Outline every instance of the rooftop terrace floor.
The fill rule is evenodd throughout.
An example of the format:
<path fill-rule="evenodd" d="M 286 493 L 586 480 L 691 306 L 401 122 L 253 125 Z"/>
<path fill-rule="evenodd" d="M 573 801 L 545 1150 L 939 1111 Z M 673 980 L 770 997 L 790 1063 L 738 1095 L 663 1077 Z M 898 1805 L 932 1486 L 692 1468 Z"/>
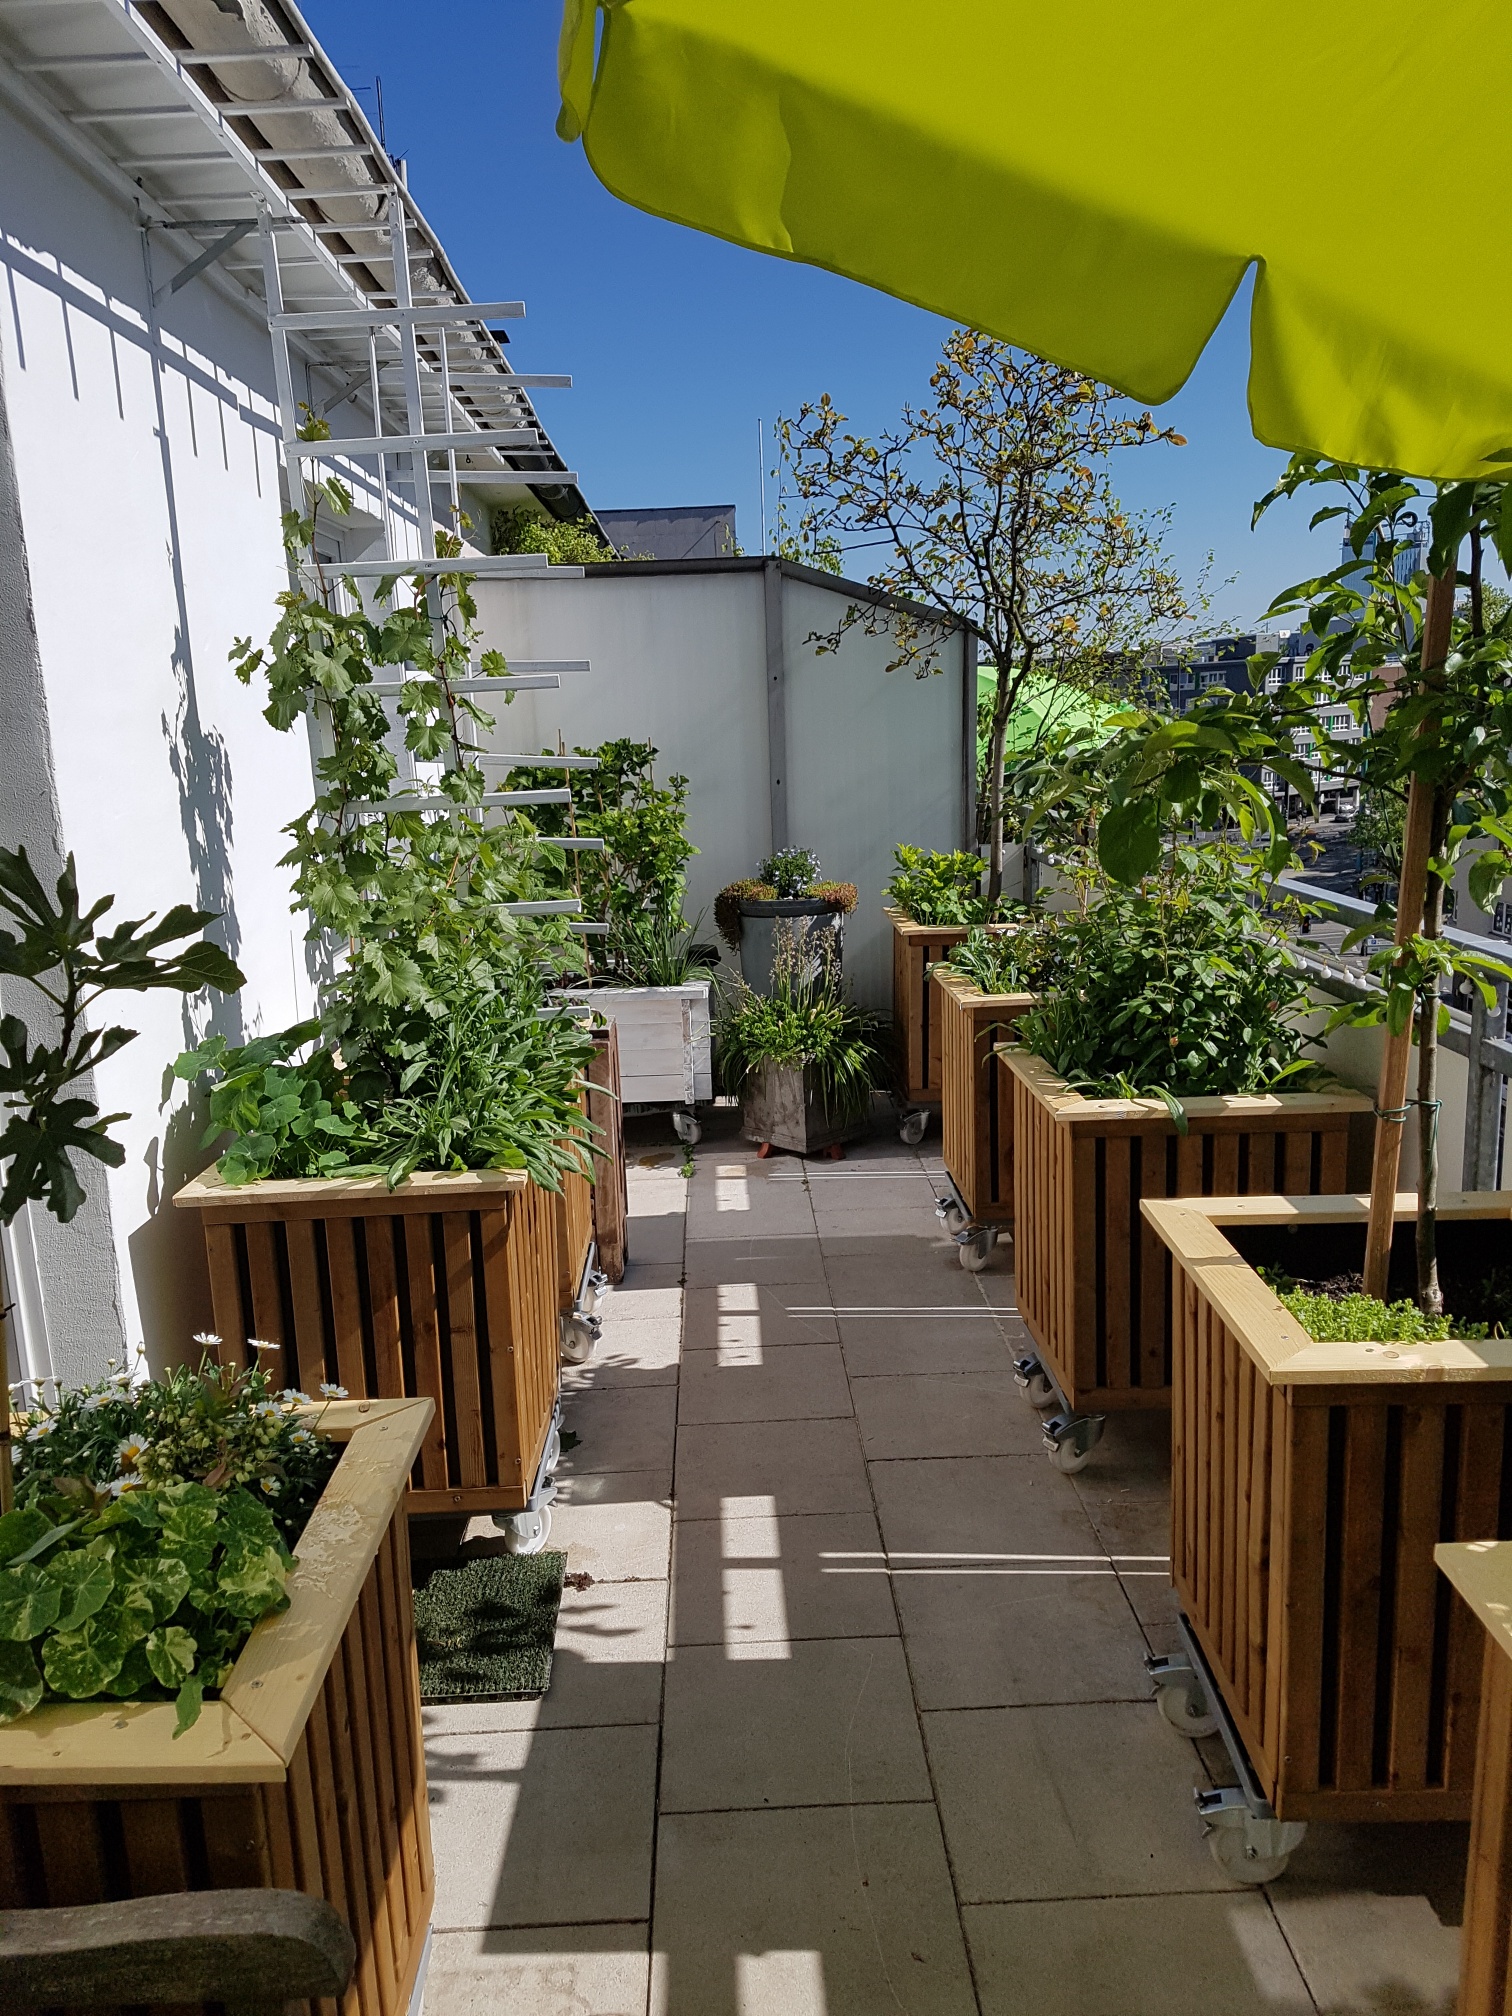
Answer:
<path fill-rule="evenodd" d="M 1208 1855 L 1191 1788 L 1230 1777 L 1222 1745 L 1184 1740 L 1154 1706 L 1142 1655 L 1176 1649 L 1167 1576 L 1167 1419 L 1117 1417 L 1079 1477 L 1053 1471 L 1011 1369 L 1026 1336 L 1015 1313 L 1010 1245 L 977 1277 L 963 1272 L 935 1217 L 938 1128 L 917 1153 L 900 1147 L 880 1116 L 875 1135 L 838 1163 L 757 1157 L 750 1143 L 706 1136 L 686 1181 L 663 1122 L 631 1123 L 632 1266 L 610 1298 L 597 1361 L 570 1374 L 564 1424 L 581 1439 L 563 1459 L 552 1540 L 586 1584 L 566 1591 L 550 1693 L 539 1703 L 426 1710 L 439 1893 L 426 2016 L 1340 2016 L 1449 2016 L 1454 2007 L 1465 1829 L 1314 1826 L 1283 1879 L 1262 1890 L 1234 1888 Z M 495 1545 L 476 1521 L 465 1546 Z"/>

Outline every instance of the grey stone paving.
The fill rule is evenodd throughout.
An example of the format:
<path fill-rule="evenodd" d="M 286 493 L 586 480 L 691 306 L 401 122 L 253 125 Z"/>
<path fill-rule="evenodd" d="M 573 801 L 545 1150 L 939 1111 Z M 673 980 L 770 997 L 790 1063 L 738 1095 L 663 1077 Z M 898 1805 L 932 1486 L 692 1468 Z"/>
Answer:
<path fill-rule="evenodd" d="M 937 1132 L 915 1153 L 882 1128 L 841 1164 L 756 1157 L 738 1138 L 705 1138 L 690 1181 L 654 1126 L 632 1126 L 632 1269 L 610 1299 L 599 1358 L 568 1376 L 567 1425 L 582 1438 L 564 1459 L 553 1540 L 591 1581 L 564 1600 L 552 1691 L 541 1704 L 427 1711 L 439 1894 L 427 2016 L 1192 2016 L 1452 2016 L 1465 1845 L 1463 1829 L 1314 1827 L 1284 1879 L 1262 1891 L 1231 1887 L 1204 1848 L 1190 1798 L 1213 1761 L 1158 1716 L 1140 1661 L 1170 1647 L 1164 1419 L 1115 1420 L 1088 1470 L 1073 1480 L 1051 1470 L 1010 1372 L 1020 1342 L 1008 1247 L 980 1277 L 963 1274 L 933 1215 Z"/>

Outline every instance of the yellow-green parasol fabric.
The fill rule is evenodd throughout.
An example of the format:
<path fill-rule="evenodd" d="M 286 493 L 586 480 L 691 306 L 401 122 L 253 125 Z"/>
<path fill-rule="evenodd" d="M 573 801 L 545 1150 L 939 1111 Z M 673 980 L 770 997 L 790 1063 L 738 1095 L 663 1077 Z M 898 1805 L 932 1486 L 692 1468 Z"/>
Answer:
<path fill-rule="evenodd" d="M 1180 389 L 1251 263 L 1257 268 L 1251 323 L 1250 413 L 1256 436 L 1269 443 L 1436 478 L 1481 475 L 1512 457 L 1512 11 L 1507 0 L 1437 0 L 1432 8 L 1372 10 L 1353 0 L 811 0 L 607 0 L 595 63 L 596 0 L 567 0 L 561 43 L 562 137 L 582 136 L 593 170 L 613 193 L 644 209 L 754 248 L 841 272 L 1158 403 Z"/>

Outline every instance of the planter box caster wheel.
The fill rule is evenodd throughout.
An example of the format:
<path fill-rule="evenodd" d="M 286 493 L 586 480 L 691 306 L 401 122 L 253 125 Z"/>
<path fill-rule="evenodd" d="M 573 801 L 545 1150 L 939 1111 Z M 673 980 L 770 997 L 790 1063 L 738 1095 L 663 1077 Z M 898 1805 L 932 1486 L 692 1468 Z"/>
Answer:
<path fill-rule="evenodd" d="M 514 1555 L 533 1555 L 543 1551 L 551 1531 L 552 1517 L 550 1505 L 537 1510 L 494 1515 L 494 1523 L 503 1535 L 507 1550 Z"/>
<path fill-rule="evenodd" d="M 562 1318 L 560 1348 L 564 1362 L 576 1365 L 586 1364 L 592 1359 L 601 1333 L 601 1319 L 595 1316 L 574 1315 Z"/>
<path fill-rule="evenodd" d="M 954 1197 L 944 1197 L 937 1199 L 935 1210 L 947 1234 L 953 1238 L 965 1229 L 970 1221 L 968 1215 L 960 1203 Z"/>
<path fill-rule="evenodd" d="M 958 1236 L 958 1255 L 961 1266 L 968 1272 L 981 1272 L 989 1265 L 997 1240 L 996 1230 L 989 1227 L 980 1229 L 968 1236 Z"/>
<path fill-rule="evenodd" d="M 901 1142 L 906 1145 L 915 1147 L 921 1144 L 926 1134 L 929 1118 L 927 1111 L 917 1111 L 906 1114 L 900 1119 L 898 1131 Z"/>
<path fill-rule="evenodd" d="M 561 1455 L 561 1439 L 559 1427 L 554 1425 L 551 1430 L 544 1454 L 542 1468 L 544 1474 L 549 1478 L 553 1476 L 559 1464 Z"/>
<path fill-rule="evenodd" d="M 1054 1467 L 1064 1474 L 1076 1474 L 1085 1468 L 1093 1449 L 1101 1438 L 1106 1424 L 1106 1417 L 1100 1415 L 1058 1416 L 1045 1421 L 1043 1433 L 1047 1453 Z"/>
<path fill-rule="evenodd" d="M 1285 1822 L 1252 1814 L 1237 1788 L 1216 1792 L 1198 1791 L 1195 1795 L 1213 1859 L 1226 1876 L 1239 1883 L 1257 1886 L 1278 1880 L 1285 1872 L 1291 1856 L 1306 1835 L 1306 1822 Z"/>
<path fill-rule="evenodd" d="M 1145 1660 L 1146 1671 L 1156 1685 L 1156 1701 L 1162 1715 L 1175 1730 L 1191 1739 L 1206 1738 L 1218 1732 L 1220 1722 L 1209 1706 L 1205 1689 L 1198 1675 L 1183 1656 L 1150 1657 Z"/>
<path fill-rule="evenodd" d="M 1030 1405 L 1042 1412 L 1058 1404 L 1056 1390 L 1037 1357 L 1030 1355 L 1016 1361 L 1014 1376 Z"/>
<path fill-rule="evenodd" d="M 675 1134 L 686 1146 L 694 1147 L 702 1140 L 702 1126 L 696 1115 L 680 1110 L 674 1110 L 671 1116 Z"/>

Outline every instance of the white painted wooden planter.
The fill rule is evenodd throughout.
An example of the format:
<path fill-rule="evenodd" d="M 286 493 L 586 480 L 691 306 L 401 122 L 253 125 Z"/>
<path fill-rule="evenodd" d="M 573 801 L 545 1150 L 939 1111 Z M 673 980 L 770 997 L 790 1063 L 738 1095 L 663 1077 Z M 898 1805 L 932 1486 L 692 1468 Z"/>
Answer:
<path fill-rule="evenodd" d="M 637 988 L 602 987 L 560 990 L 555 998 L 588 1007 L 614 1023 L 618 1034 L 622 1099 L 626 1105 L 687 1106 L 708 1102 L 713 1098 L 710 984 L 706 981 L 674 986 Z"/>

